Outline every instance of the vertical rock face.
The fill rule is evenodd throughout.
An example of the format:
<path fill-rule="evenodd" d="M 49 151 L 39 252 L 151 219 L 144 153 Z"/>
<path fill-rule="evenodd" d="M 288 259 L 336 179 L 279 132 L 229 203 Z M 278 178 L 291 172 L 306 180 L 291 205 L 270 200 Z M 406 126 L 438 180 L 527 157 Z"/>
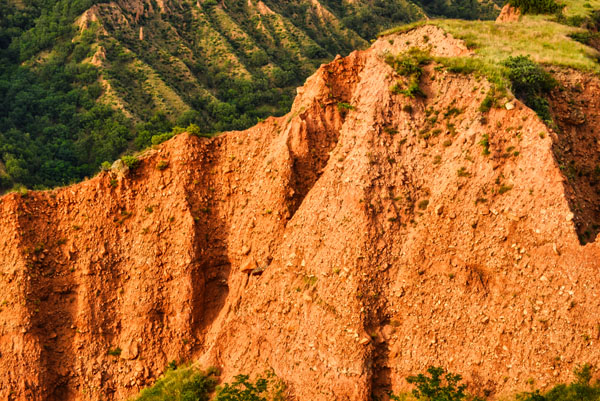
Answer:
<path fill-rule="evenodd" d="M 514 110 L 493 109 L 483 119 L 478 109 L 488 86 L 487 82 L 427 66 L 420 85 L 427 97 L 412 99 L 388 90 L 399 77 L 383 60 L 386 53 L 399 53 L 426 35 L 439 55 L 461 55 L 468 51 L 465 46 L 431 25 L 376 42 L 372 48 L 324 65 L 305 83 L 287 117 L 271 118 L 246 131 L 226 133 L 212 140 L 182 135 L 143 155 L 136 170 L 106 172 L 81 184 L 45 192 L 6 195 L 0 202 L 0 398 L 22 400 L 123 400 L 154 380 L 171 360 L 195 360 L 203 366 L 220 365 L 226 377 L 273 368 L 299 400 L 361 400 L 406 386 L 402 378 L 437 363 L 465 376 L 475 391 L 498 395 L 525 388 L 529 377 L 537 377 L 541 386 L 567 380 L 575 364 L 599 362 L 597 318 L 600 311 L 597 244 L 592 238 L 582 247 L 577 234 L 578 213 L 567 195 L 570 187 L 553 155 L 554 134 L 527 108 L 516 101 Z M 489 156 L 482 153 L 484 133 L 489 137 Z"/>

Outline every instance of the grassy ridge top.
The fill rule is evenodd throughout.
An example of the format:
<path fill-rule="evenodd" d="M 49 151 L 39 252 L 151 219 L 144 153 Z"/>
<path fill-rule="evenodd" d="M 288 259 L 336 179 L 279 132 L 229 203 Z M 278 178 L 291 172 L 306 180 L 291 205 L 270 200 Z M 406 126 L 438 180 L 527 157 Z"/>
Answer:
<path fill-rule="evenodd" d="M 534 60 L 542 64 L 573 68 L 585 71 L 600 72 L 600 68 L 597 51 L 574 40 L 567 35 L 583 31 L 582 29 L 567 26 L 548 20 L 546 16 L 525 16 L 517 23 L 502 23 L 498 24 L 488 21 L 435 20 L 431 22 L 444 29 L 456 37 L 464 40 L 467 45 L 473 48 L 476 55 L 488 62 L 493 63 L 504 60 L 509 56 L 528 55 Z"/>
<path fill-rule="evenodd" d="M 492 21 L 472 21 L 441 19 L 423 21 L 413 24 L 402 26 L 382 32 L 379 36 L 386 36 L 407 31 L 426 24 L 438 26 L 458 38 L 464 40 L 468 47 L 474 50 L 475 58 L 490 66 L 498 65 L 511 56 L 528 55 L 535 61 L 542 64 L 573 68 L 584 71 L 600 73 L 600 65 L 598 61 L 600 54 L 595 50 L 573 39 L 568 35 L 584 31 L 583 29 L 567 26 L 551 20 L 549 16 L 527 16 L 522 17 L 518 23 L 496 23 Z"/>
<path fill-rule="evenodd" d="M 557 83 L 543 66 L 552 73 L 552 67 L 565 67 L 596 74 L 600 74 L 600 52 L 583 43 L 593 44 L 590 38 L 595 38 L 598 34 L 590 30 L 568 26 L 557 21 L 570 21 L 560 12 L 553 15 L 526 15 L 521 17 L 518 22 L 462 21 L 449 19 L 431 20 L 403 26 L 383 32 L 380 37 L 406 32 L 424 25 L 436 26 L 462 40 L 472 51 L 469 55 L 456 57 L 428 57 L 454 72 L 486 77 L 492 86 L 481 106 L 481 111 L 487 111 L 493 106 L 501 106 L 514 95 L 536 112 L 538 116 L 548 123 L 553 124 L 548 101 L 546 96 Z M 397 56 L 405 62 L 410 62 L 418 52 L 430 53 L 428 49 L 412 49 L 408 52 Z M 600 26 L 599 18 L 592 14 L 581 24 L 594 30 L 594 24 Z"/>

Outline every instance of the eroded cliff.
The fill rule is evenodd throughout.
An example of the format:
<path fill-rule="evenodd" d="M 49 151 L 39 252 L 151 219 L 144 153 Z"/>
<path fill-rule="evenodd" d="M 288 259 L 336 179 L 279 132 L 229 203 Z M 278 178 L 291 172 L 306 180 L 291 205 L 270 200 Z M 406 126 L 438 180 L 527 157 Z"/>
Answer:
<path fill-rule="evenodd" d="M 371 48 L 322 66 L 299 91 L 291 112 L 285 117 L 269 119 L 248 130 L 205 139 L 183 134 L 144 154 L 136 169 L 105 172 L 86 182 L 52 191 L 6 195 L 0 202 L 0 322 L 0 398 L 20 400 L 123 400 L 154 380 L 172 359 L 222 367 L 225 377 L 272 368 L 298 400 L 369 400 L 371 395 L 407 387 L 403 378 L 436 363 L 465 376 L 477 392 L 496 395 L 526 388 L 528 379 L 536 376 L 540 387 L 567 380 L 577 363 L 598 363 L 599 249 L 591 235 L 581 244 L 575 223 L 598 215 L 597 208 L 576 208 L 578 194 L 586 193 L 567 179 L 552 150 L 564 140 L 545 126 L 531 110 L 515 100 L 513 109 L 494 108 L 483 116 L 479 107 L 490 85 L 484 79 L 450 73 L 433 65 L 426 66 L 420 85 L 426 96 L 413 99 L 389 90 L 398 78 L 383 57 L 419 44 L 442 56 L 468 55 L 469 49 L 438 28 L 427 26 L 379 40 Z M 583 123 L 575 126 L 589 137 L 599 135 Z M 587 108 L 588 121 L 597 121 L 597 109 Z"/>

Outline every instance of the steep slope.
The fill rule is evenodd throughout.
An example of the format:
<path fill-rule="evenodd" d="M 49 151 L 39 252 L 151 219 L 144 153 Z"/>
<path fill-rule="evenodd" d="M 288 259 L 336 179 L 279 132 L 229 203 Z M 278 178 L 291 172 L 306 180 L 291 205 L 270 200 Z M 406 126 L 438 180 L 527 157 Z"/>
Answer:
<path fill-rule="evenodd" d="M 98 4 L 87 10 L 79 20 L 79 27 L 86 28 L 92 23 L 100 26 L 96 58 L 126 109 L 138 118 L 147 119 L 156 111 L 164 112 L 175 119 L 186 111 L 197 110 L 203 126 L 218 130 L 246 128 L 255 123 L 257 117 L 287 112 L 292 99 L 292 90 L 303 81 L 324 61 L 329 61 L 337 54 L 345 54 L 363 47 L 382 30 L 398 24 L 422 19 L 427 16 L 419 5 L 407 0 L 381 1 L 360 0 L 351 2 L 327 1 L 214 1 L 192 2 L 177 0 L 164 1 L 157 5 L 149 1 L 121 1 Z M 452 1 L 439 8 L 438 15 L 492 19 L 498 12 L 494 2 L 470 2 Z M 232 112 L 219 112 L 219 103 L 235 106 Z M 131 80 L 124 79 L 122 69 L 130 72 Z M 122 60 L 123 53 L 129 56 Z"/>
<path fill-rule="evenodd" d="M 205 139 L 183 134 L 146 153 L 136 169 L 115 168 L 83 183 L 51 191 L 4 195 L 0 204 L 0 287 L 3 299 L 0 314 L 0 398 L 19 400 L 123 400 L 154 380 L 170 360 L 194 360 L 202 366 L 222 366 L 225 377 L 272 368 L 298 400 L 363 400 L 406 387 L 403 377 L 437 363 L 465 376 L 476 393 L 495 396 L 525 388 L 532 377 L 540 387 L 567 380 L 575 364 L 600 362 L 597 317 L 600 310 L 597 242 L 580 245 L 575 224 L 580 214 L 568 197 L 572 188 L 552 152 L 560 141 L 526 106 L 514 100 L 514 109 L 494 108 L 484 115 L 478 110 L 490 86 L 485 79 L 451 73 L 440 66 L 426 65 L 420 85 L 427 97 L 410 98 L 389 89 L 399 78 L 384 59 L 418 45 L 444 57 L 470 56 L 465 45 L 434 25 L 379 39 L 372 47 L 324 65 L 299 90 L 290 114 L 267 120 L 248 130 Z M 598 109 L 589 108 L 589 121 L 596 121 Z M 590 85 L 598 85 L 598 78 L 589 75 Z"/>

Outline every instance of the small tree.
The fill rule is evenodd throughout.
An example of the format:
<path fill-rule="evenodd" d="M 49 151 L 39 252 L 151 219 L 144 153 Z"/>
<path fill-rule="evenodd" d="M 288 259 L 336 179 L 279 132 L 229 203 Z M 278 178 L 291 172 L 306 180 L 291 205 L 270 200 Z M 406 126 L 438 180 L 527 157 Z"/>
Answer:
<path fill-rule="evenodd" d="M 427 370 L 430 376 L 419 374 L 416 376 L 410 376 L 406 379 L 408 383 L 416 385 L 417 388 L 412 391 L 413 395 L 418 399 L 425 399 L 431 401 L 460 401 L 466 398 L 466 385 L 458 383 L 463 379 L 460 375 L 447 372 L 444 368 L 431 366 Z M 390 397 L 395 401 L 399 401 L 399 397 Z"/>
<path fill-rule="evenodd" d="M 140 161 L 137 157 L 133 156 L 123 156 L 122 159 L 123 163 L 131 170 L 133 170 L 139 166 Z"/>
<path fill-rule="evenodd" d="M 271 371 L 267 371 L 264 376 L 258 376 L 254 383 L 249 380 L 249 375 L 239 375 L 235 377 L 235 381 L 230 384 L 228 383 L 218 387 L 215 397 L 212 401 L 284 401 L 285 384 Z"/>

